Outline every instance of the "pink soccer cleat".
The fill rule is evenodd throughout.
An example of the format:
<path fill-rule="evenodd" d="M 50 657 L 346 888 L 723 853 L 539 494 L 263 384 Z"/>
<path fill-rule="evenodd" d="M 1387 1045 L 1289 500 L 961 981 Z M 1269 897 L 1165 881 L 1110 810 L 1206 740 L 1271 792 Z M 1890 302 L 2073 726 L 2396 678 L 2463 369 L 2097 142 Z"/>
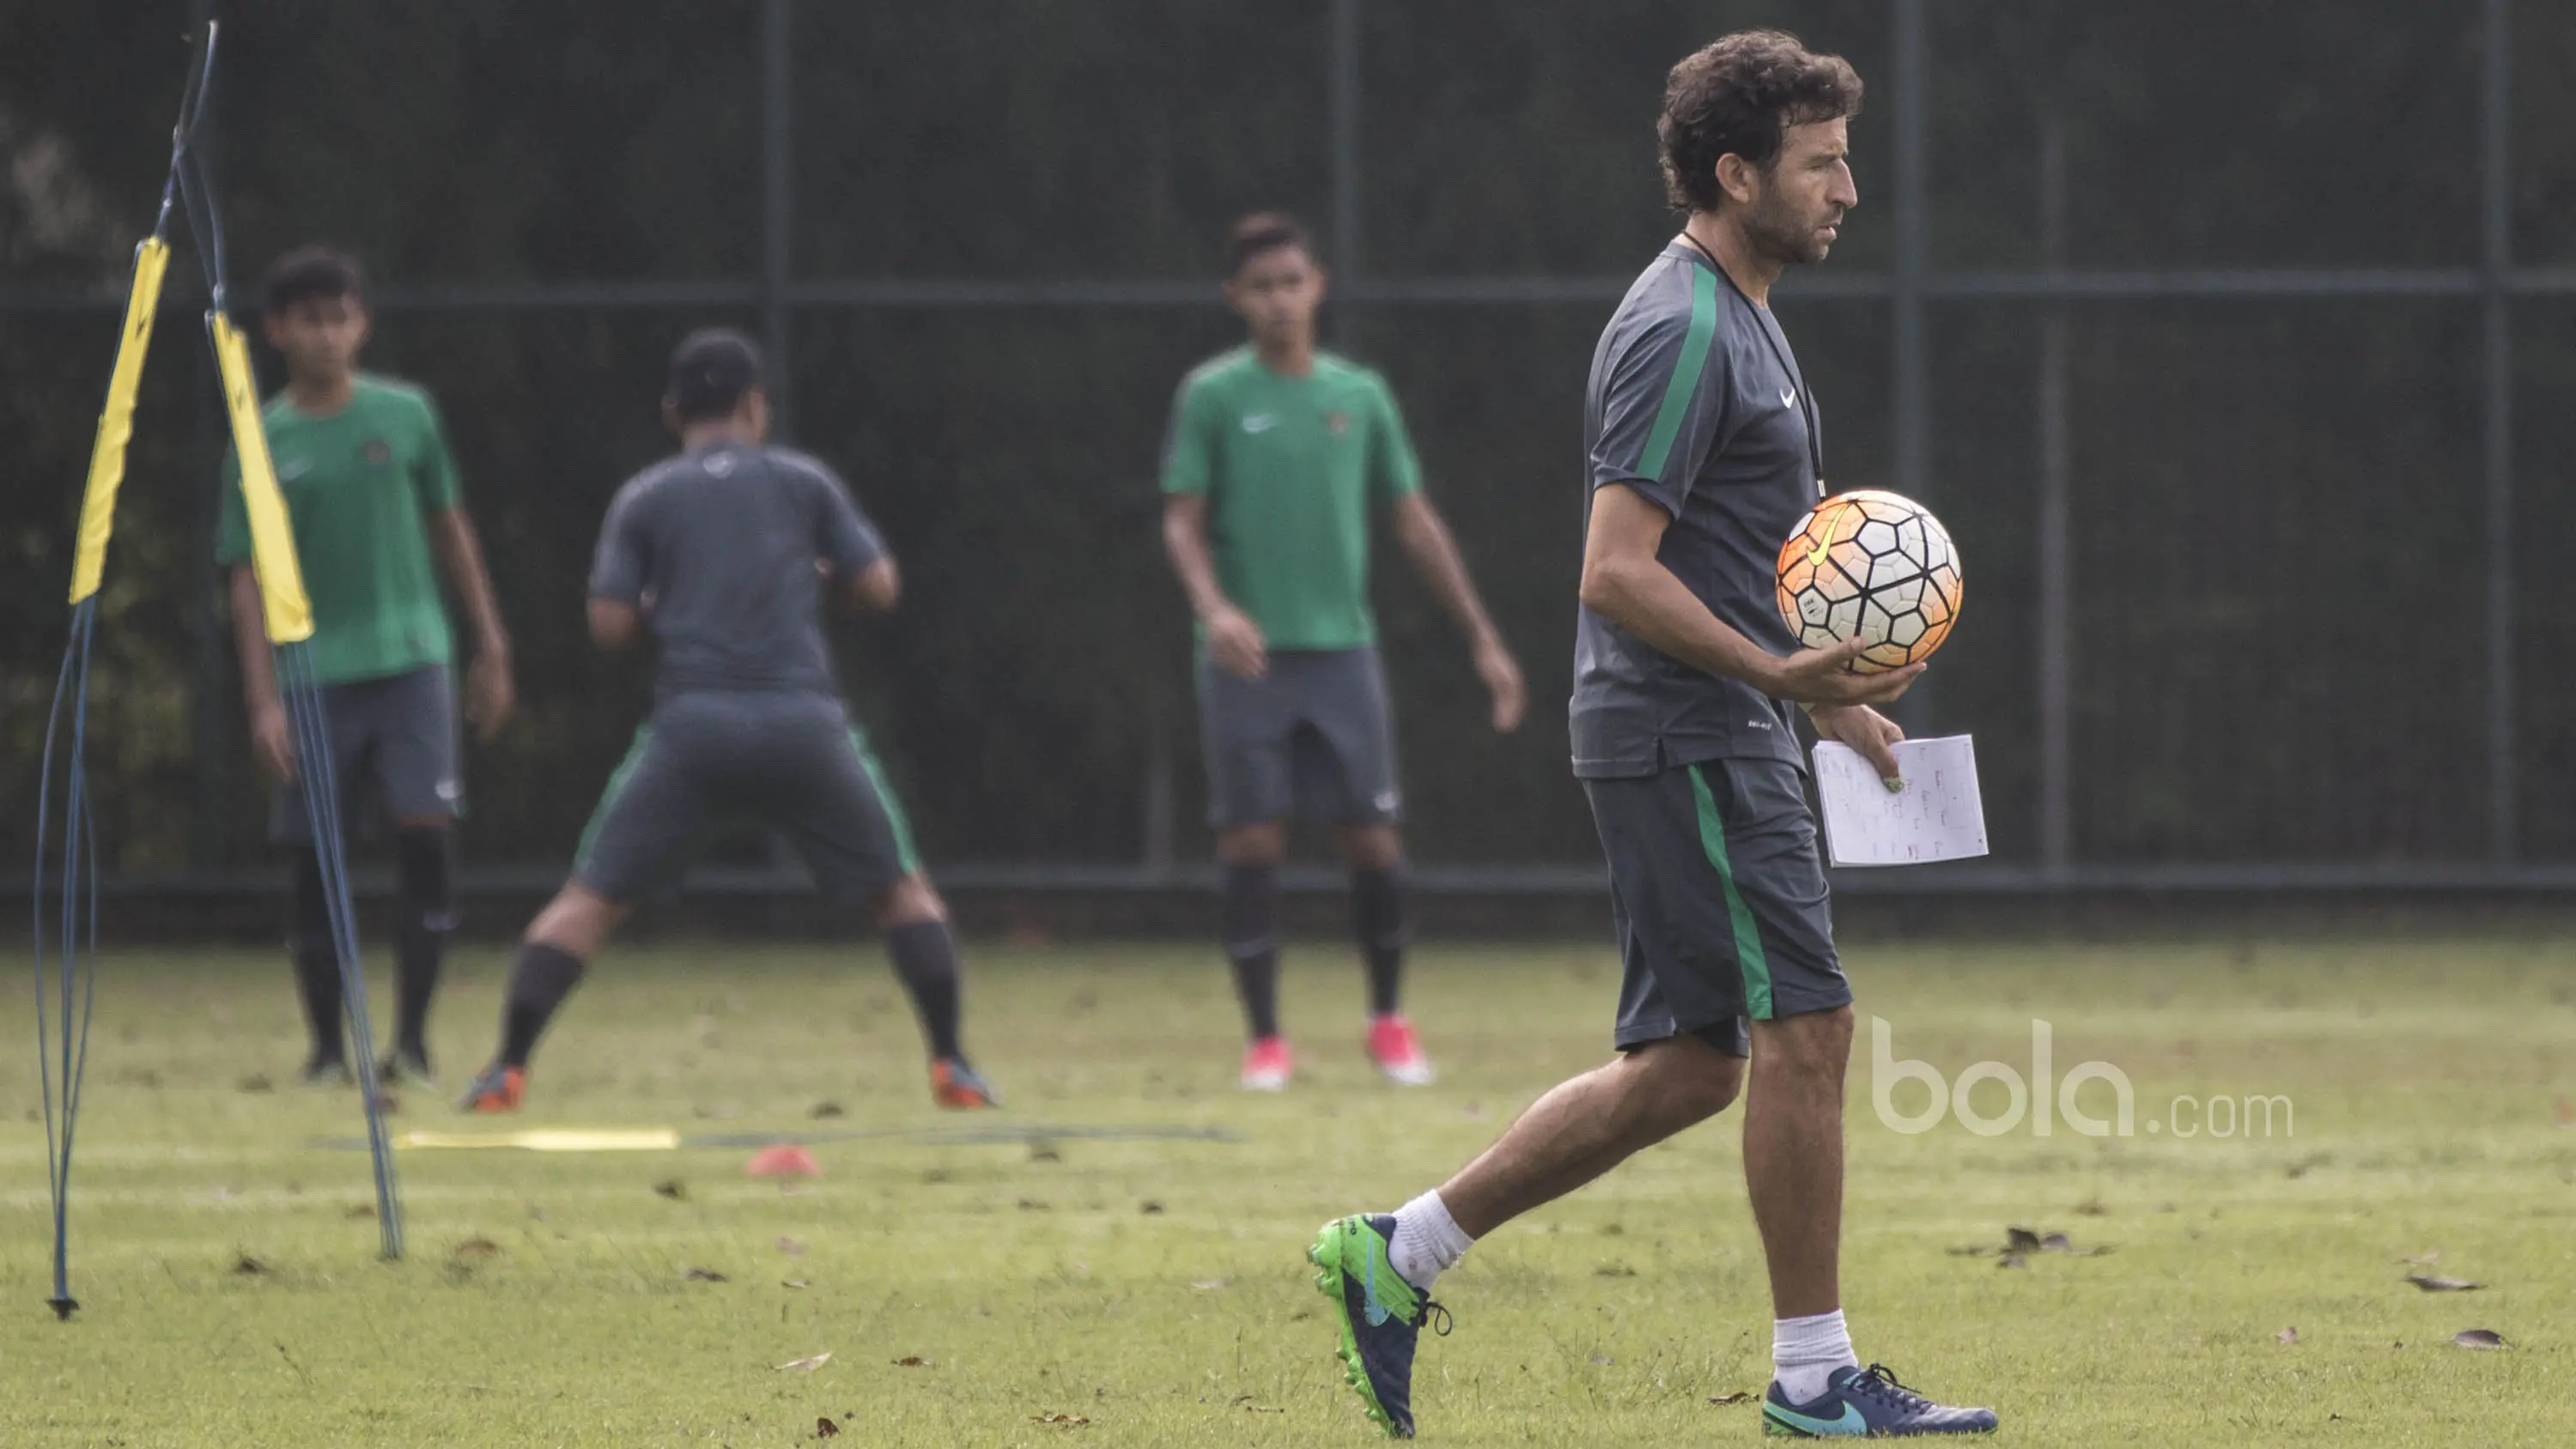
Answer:
<path fill-rule="evenodd" d="M 1293 1060 L 1290 1048 L 1284 1037 L 1275 1035 L 1254 1040 L 1248 1047 L 1243 1058 L 1240 1081 L 1243 1089 L 1258 1091 L 1281 1091 L 1286 1086 L 1293 1072 Z"/>
<path fill-rule="evenodd" d="M 1435 1069 L 1421 1048 L 1412 1024 L 1401 1014 L 1391 1013 L 1370 1018 L 1366 1041 L 1367 1053 L 1385 1077 L 1398 1084 L 1410 1086 L 1428 1085 L 1435 1079 Z"/>

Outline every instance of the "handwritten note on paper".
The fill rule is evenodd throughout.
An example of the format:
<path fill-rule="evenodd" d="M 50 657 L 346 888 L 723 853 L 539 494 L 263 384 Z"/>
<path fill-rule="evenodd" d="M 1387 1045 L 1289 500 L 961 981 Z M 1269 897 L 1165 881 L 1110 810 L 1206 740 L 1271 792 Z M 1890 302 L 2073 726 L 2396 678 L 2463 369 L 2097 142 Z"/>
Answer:
<path fill-rule="evenodd" d="M 1984 856 L 1988 847 L 1971 737 L 1965 735 L 1899 743 L 1893 749 L 1906 785 L 1901 792 L 1888 792 L 1874 767 L 1856 752 L 1834 741 L 1818 742 L 1813 757 L 1831 864 L 1837 867 L 1907 865 Z"/>

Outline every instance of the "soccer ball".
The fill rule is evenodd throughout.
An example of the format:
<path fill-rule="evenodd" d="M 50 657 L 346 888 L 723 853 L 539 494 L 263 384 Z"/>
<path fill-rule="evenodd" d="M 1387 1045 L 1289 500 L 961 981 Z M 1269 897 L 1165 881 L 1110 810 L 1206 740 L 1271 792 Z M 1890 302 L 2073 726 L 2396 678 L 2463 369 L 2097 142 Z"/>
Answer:
<path fill-rule="evenodd" d="M 1782 618 L 1803 648 L 1822 648 L 1857 636 L 1870 644 L 1851 664 L 1855 672 L 1870 673 L 1903 667 L 1928 658 L 1946 639 L 1961 607 L 1962 583 L 1957 552 L 1946 530 L 1928 510 L 1903 496 L 1876 490 L 1856 490 L 1825 499 L 1803 519 L 1778 556 L 1776 598 Z"/>

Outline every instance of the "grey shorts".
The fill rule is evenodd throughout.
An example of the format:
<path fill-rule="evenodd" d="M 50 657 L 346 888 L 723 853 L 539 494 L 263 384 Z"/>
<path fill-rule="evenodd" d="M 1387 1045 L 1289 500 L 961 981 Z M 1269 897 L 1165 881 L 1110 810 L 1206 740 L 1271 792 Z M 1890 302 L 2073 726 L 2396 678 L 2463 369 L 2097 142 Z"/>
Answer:
<path fill-rule="evenodd" d="M 1831 937 L 1830 908 L 1813 819 L 1797 767 L 1784 761 L 1744 759 L 1676 767 L 1645 777 L 1584 780 L 1609 867 L 1616 929 L 1624 970 L 1614 1042 L 1621 1050 L 1685 1034 L 1696 1035 L 1737 1056 L 1749 1055 L 1750 1021 L 1834 1009 L 1853 1000 Z"/>
<path fill-rule="evenodd" d="M 1390 704 L 1377 650 L 1368 647 L 1338 650 L 1272 650 L 1264 679 L 1246 680 L 1220 669 L 1202 653 L 1196 666 L 1203 746 L 1208 773 L 1210 824 L 1220 829 L 1280 820 L 1290 815 L 1337 824 L 1388 824 L 1400 819 L 1401 798 L 1397 780 Z"/>
<path fill-rule="evenodd" d="M 838 700 L 815 694 L 698 691 L 661 700 L 612 777 L 583 836 L 573 873 L 574 881 L 611 902 L 634 903 L 676 884 L 705 838 L 718 827 L 740 824 L 760 825 L 781 832 L 807 862 L 821 891 L 834 899 L 865 905 L 920 866 L 908 825 L 874 757 Z"/>
<path fill-rule="evenodd" d="M 382 678 L 322 686 L 319 694 L 336 772 L 336 788 L 344 832 L 354 832 L 370 805 L 379 805 L 388 819 L 461 816 L 464 811 L 453 691 L 446 665 L 430 665 Z M 301 787 L 279 785 L 272 795 L 271 839 L 297 847 L 313 844 L 312 826 Z"/>

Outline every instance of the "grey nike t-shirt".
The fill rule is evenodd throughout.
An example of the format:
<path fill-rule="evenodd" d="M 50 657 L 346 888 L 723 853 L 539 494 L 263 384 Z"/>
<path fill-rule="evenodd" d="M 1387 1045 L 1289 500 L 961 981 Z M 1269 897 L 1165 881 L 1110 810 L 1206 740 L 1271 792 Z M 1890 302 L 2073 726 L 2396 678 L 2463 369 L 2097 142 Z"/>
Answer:
<path fill-rule="evenodd" d="M 1821 428 L 1785 337 L 1767 308 L 1754 306 L 1696 246 L 1676 238 L 1633 284 L 1599 340 L 1588 383 L 1585 427 L 1587 521 L 1592 494 L 1610 485 L 1629 487 L 1673 517 L 1658 557 L 1718 618 L 1776 655 L 1797 649 L 1774 604 L 1776 554 L 1820 493 Z M 1574 773 L 1591 778 L 1635 776 L 1720 758 L 1778 759 L 1805 768 L 1791 708 L 1745 683 L 1705 672 L 1657 650 L 1587 607 L 1579 612 L 1570 718 Z"/>
<path fill-rule="evenodd" d="M 660 648 L 655 688 L 658 696 L 705 690 L 770 690 L 835 694 L 836 685 L 819 615 L 826 578 L 854 576 L 885 555 L 883 543 L 832 470 L 810 457 L 787 450 L 723 442 L 666 460 L 632 478 L 616 495 L 603 524 L 589 583 L 590 596 L 643 607 Z"/>

